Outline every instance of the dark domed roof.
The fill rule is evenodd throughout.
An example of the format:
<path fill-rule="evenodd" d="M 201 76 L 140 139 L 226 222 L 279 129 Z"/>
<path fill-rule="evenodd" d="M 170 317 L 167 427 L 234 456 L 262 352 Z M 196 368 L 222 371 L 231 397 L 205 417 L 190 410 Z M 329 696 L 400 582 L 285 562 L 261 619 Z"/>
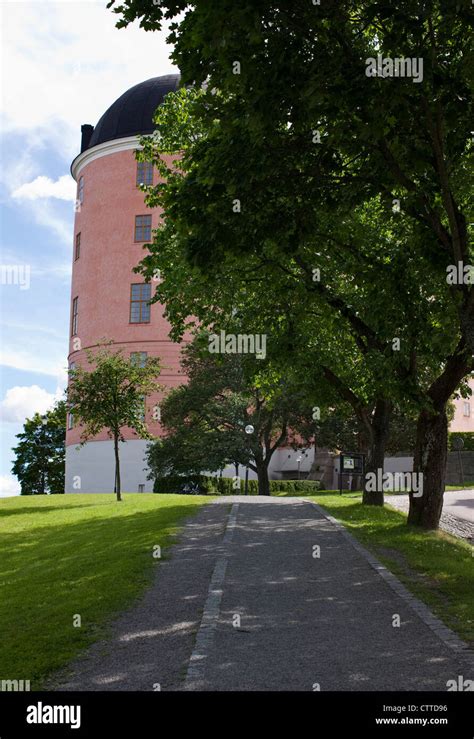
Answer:
<path fill-rule="evenodd" d="M 134 135 L 152 133 L 155 128 L 152 118 L 156 109 L 167 93 L 178 90 L 180 77 L 178 73 L 149 79 L 132 87 L 118 98 L 108 109 L 100 119 L 94 129 L 88 143 L 84 148 L 90 148 L 107 141 Z"/>

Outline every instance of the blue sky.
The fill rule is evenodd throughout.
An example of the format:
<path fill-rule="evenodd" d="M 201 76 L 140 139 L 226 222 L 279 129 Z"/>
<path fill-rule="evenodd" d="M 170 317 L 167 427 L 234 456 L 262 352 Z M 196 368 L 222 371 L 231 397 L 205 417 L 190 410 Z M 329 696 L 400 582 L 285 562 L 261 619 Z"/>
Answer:
<path fill-rule="evenodd" d="M 0 120 L 0 198 L 1 204 L 0 239 L 1 250 L 0 311 L 0 403 L 1 421 L 0 496 L 19 493 L 18 481 L 11 475 L 12 447 L 25 419 L 37 412 L 44 412 L 63 392 L 66 380 L 75 187 L 69 172 L 70 163 L 79 150 L 81 123 L 96 123 L 104 111 L 129 87 L 151 77 L 176 71 L 169 59 L 170 48 L 165 44 L 166 32 L 148 34 L 135 26 L 120 30 L 116 29 L 114 16 L 103 1 L 92 0 L 49 2 L 45 0 L 2 0 L 0 7 L 2 30 Z M 9 284 L 6 267 L 14 267 L 18 284 Z"/>

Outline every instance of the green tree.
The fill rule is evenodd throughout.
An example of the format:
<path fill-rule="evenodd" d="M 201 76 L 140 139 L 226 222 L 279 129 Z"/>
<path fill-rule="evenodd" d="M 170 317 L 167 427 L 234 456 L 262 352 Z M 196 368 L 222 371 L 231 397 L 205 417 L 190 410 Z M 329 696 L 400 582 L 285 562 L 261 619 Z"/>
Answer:
<path fill-rule="evenodd" d="M 300 260 L 312 240 L 334 241 L 358 257 L 351 238 L 340 239 L 345 214 L 375 198 L 387 207 L 387 219 L 394 207 L 407 231 L 398 246 L 401 255 L 413 244 L 413 269 L 405 281 L 435 277 L 439 285 L 431 297 L 449 296 L 451 328 L 438 332 L 435 356 L 439 369 L 434 375 L 418 371 L 418 353 L 408 344 L 405 382 L 397 366 L 395 372 L 409 394 L 415 384 L 419 413 L 414 468 L 425 477 L 422 497 L 410 499 L 409 522 L 429 528 L 437 527 L 442 506 L 447 434 L 447 402 L 471 369 L 474 346 L 474 288 L 466 281 L 446 285 L 446 271 L 454 266 L 462 269 L 471 258 L 469 201 L 472 178 L 472 15 L 466 5 L 436 0 L 421 4 L 403 0 L 394 8 L 383 0 L 345 1 L 316 5 L 306 2 L 285 3 L 266 0 L 238 3 L 225 0 L 217 6 L 198 0 L 193 5 L 165 0 L 153 9 L 139 0 L 125 0 L 117 9 L 123 26 L 136 19 L 147 29 L 159 28 L 165 13 L 168 18 L 187 11 L 173 28 L 174 55 L 186 84 L 208 84 L 197 115 L 211 134 L 192 149 L 193 170 L 176 198 L 171 190 L 165 213 L 175 220 L 177 232 L 185 242 L 189 262 L 213 269 L 225 253 L 241 254 L 241 265 L 257 252 L 263 254 L 270 239 L 282 254 L 291 252 L 304 270 L 314 263 Z M 361 323 L 344 299 L 338 307 L 369 351 L 384 356 L 385 331 L 373 325 L 389 304 L 380 298 L 370 306 L 372 315 Z M 379 56 L 390 59 L 410 58 L 423 61 L 423 79 L 387 79 L 382 74 L 368 75 L 370 60 Z M 335 228 L 318 235 L 315 224 L 331 215 Z M 401 328 L 410 325 L 408 305 Z M 358 271 L 350 275 L 358 284 Z M 445 341 L 441 352 L 439 336 Z"/>
<path fill-rule="evenodd" d="M 124 441 L 123 429 L 127 427 L 135 432 L 140 438 L 147 439 L 151 438 L 145 422 L 146 396 L 156 392 L 161 388 L 156 382 L 160 371 L 159 359 L 149 358 L 144 366 L 140 366 L 130 358 L 124 358 L 120 351 L 111 351 L 110 344 L 100 346 L 96 352 L 86 351 L 88 365 L 84 367 L 77 367 L 69 371 L 69 384 L 67 392 L 67 401 L 76 421 L 82 426 L 81 439 L 83 444 L 89 439 L 104 429 L 114 444 L 115 470 L 114 492 L 116 493 L 117 501 L 121 501 L 121 488 L 119 443 Z"/>
<path fill-rule="evenodd" d="M 367 470 L 382 468 L 393 405 L 413 403 L 437 371 L 452 317 L 446 297 L 447 285 L 433 302 L 438 287 L 431 270 L 419 266 L 413 255 L 414 234 L 402 252 L 398 248 L 406 227 L 393 213 L 390 221 L 381 205 L 374 201 L 338 218 L 321 214 L 315 239 L 296 252 L 275 248 L 268 236 L 263 247 L 245 255 L 245 262 L 224 252 L 207 272 L 189 264 L 190 239 L 186 226 L 189 214 L 179 215 L 179 200 L 188 187 L 185 177 L 194 180 L 194 160 L 186 158 L 179 170 L 160 159 L 158 153 L 194 152 L 191 120 L 203 93 L 183 90 L 169 97 L 156 115 L 161 134 L 158 145 L 155 140 L 145 139 L 142 156 L 156 161 L 167 181 L 148 191 L 149 205 L 164 205 L 169 217 L 150 248 L 151 255 L 142 261 L 143 274 L 150 278 L 159 267 L 162 280 L 156 293 L 165 305 L 177 339 L 182 334 L 192 312 L 205 325 L 218 322 L 222 329 L 228 316 L 237 309 L 247 330 L 263 330 L 271 335 L 274 358 L 290 366 L 300 365 L 302 377 L 311 378 L 317 391 L 330 384 L 353 409 L 368 439 Z M 364 491 L 364 502 L 382 504 L 383 491 Z M 242 244 L 253 241 L 248 219 L 243 220 Z M 398 337 L 399 346 L 392 348 L 393 338 Z M 333 220 L 338 223 L 339 232 L 334 231 Z M 414 281 L 404 279 L 410 273 Z"/>
<path fill-rule="evenodd" d="M 183 367 L 189 383 L 172 390 L 161 405 L 161 418 L 168 435 L 149 446 L 148 463 L 154 475 L 213 472 L 223 469 L 228 464 L 243 464 L 257 473 L 260 495 L 269 495 L 268 467 L 275 451 L 282 445 L 302 446 L 313 433 L 307 404 L 290 385 L 288 378 L 277 375 L 268 363 L 249 354 L 209 353 L 209 334 L 203 333 L 184 350 Z M 234 324 L 234 329 L 238 334 L 238 324 Z"/>
<path fill-rule="evenodd" d="M 18 445 L 13 448 L 16 458 L 13 464 L 12 471 L 17 477 L 20 483 L 22 495 L 53 494 L 64 493 L 65 473 L 65 441 L 66 419 L 66 402 L 62 400 L 57 402 L 53 408 L 42 415 L 37 413 L 32 418 L 25 421 L 23 432 L 16 436 L 19 441 Z"/>

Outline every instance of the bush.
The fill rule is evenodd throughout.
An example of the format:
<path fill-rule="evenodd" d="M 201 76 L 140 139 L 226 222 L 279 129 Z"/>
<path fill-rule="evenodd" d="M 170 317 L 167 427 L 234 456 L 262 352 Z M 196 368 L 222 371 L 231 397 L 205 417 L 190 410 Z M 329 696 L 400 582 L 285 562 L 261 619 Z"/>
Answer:
<path fill-rule="evenodd" d="M 270 480 L 270 492 L 273 493 L 281 492 L 290 493 L 301 494 L 314 492 L 325 489 L 320 481 L 314 480 Z"/>
<path fill-rule="evenodd" d="M 464 442 L 463 451 L 474 451 L 474 432 L 449 432 L 448 439 L 448 447 L 449 451 L 454 451 L 452 444 L 453 438 L 458 437 L 462 438 Z"/>
<path fill-rule="evenodd" d="M 218 487 L 218 478 L 201 475 L 177 476 L 168 476 L 156 478 L 154 481 L 153 492 L 163 494 L 178 494 L 185 483 L 193 483 L 199 485 L 200 494 L 215 494 L 219 492 Z"/>
<path fill-rule="evenodd" d="M 234 477 L 215 477 L 202 475 L 176 476 L 157 477 L 154 482 L 153 492 L 164 494 L 178 494 L 185 483 L 198 483 L 201 494 L 214 494 L 229 495 L 244 494 L 245 486 L 245 480 L 240 478 L 240 490 L 234 488 Z M 302 494 L 314 492 L 324 489 L 320 481 L 310 480 L 270 480 L 270 494 L 283 493 Z M 258 495 L 258 480 L 248 479 L 248 495 Z"/>

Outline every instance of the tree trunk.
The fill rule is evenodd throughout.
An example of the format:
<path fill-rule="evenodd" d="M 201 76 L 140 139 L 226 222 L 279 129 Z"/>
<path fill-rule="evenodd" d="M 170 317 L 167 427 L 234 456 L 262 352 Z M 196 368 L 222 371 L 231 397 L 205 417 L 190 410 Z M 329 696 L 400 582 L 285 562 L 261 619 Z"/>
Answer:
<path fill-rule="evenodd" d="M 414 460 L 414 471 L 422 475 L 423 493 L 419 498 L 410 493 L 410 503 L 407 523 L 429 530 L 438 528 L 442 510 L 446 472 L 448 425 L 446 413 L 446 405 L 462 379 L 472 371 L 472 321 L 465 327 L 469 338 L 469 349 L 467 348 L 465 338 L 460 339 L 457 347 L 447 360 L 442 373 L 432 384 L 428 392 L 431 408 L 421 410 L 418 420 Z"/>
<path fill-rule="evenodd" d="M 417 497 L 411 492 L 409 496 L 410 500 L 408 523 L 430 530 L 437 529 L 442 511 L 447 459 L 448 422 L 444 405 L 442 410 L 434 411 L 422 410 L 418 418 L 414 462 L 414 470 L 421 476 L 422 484 L 422 495 Z"/>
<path fill-rule="evenodd" d="M 116 435 L 114 438 L 115 470 L 115 489 L 117 501 L 122 501 L 121 492 L 120 465 L 119 454 L 119 448 L 118 444 L 119 444 L 118 438 Z"/>
<path fill-rule="evenodd" d="M 369 447 L 365 470 L 365 475 L 363 496 L 362 503 L 368 505 L 378 505 L 383 506 L 384 502 L 384 493 L 378 483 L 379 478 L 378 471 L 379 469 L 383 475 L 384 467 L 385 450 L 389 434 L 390 419 L 392 411 L 392 405 L 390 401 L 383 399 L 379 399 L 376 403 L 375 409 L 372 418 L 366 426 L 369 433 Z"/>
<path fill-rule="evenodd" d="M 257 464 L 258 488 L 258 494 L 263 495 L 270 496 L 270 489 L 268 473 L 268 465 L 264 464 Z"/>

